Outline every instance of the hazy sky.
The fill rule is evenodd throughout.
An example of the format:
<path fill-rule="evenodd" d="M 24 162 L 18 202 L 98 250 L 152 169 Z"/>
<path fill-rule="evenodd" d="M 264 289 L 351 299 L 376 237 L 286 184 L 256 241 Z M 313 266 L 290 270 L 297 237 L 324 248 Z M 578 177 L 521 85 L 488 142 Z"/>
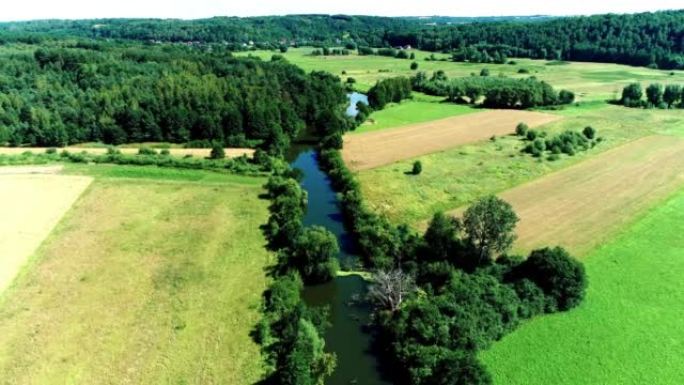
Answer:
<path fill-rule="evenodd" d="M 541 0 L 395 0 L 391 1 L 381 0 L 229 0 L 3 0 L 8 2 L 0 13 L 0 20 L 21 20 L 54 18 L 71 19 L 115 17 L 148 17 L 189 19 L 216 16 L 239 16 L 272 15 L 299 13 L 335 13 L 396 16 L 417 15 L 478 16 L 547 14 L 552 15 L 574 15 L 604 13 L 622 13 L 684 8 L 683 0 Z"/>

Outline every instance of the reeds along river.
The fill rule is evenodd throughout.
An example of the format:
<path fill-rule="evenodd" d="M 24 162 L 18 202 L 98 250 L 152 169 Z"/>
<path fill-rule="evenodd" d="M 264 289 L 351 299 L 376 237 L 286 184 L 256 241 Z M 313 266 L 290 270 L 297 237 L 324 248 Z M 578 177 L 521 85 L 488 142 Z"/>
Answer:
<path fill-rule="evenodd" d="M 365 301 L 366 283 L 359 275 L 339 276 L 327 284 L 307 287 L 303 294 L 305 301 L 311 306 L 328 306 L 330 326 L 325 333 L 326 350 L 336 353 L 337 365 L 334 373 L 326 380 L 327 385 L 359 384 L 368 385 L 382 385 L 390 383 L 383 380 L 377 365 L 377 358 L 370 352 L 371 336 L 363 329 L 369 320 L 371 309 Z M 319 169 L 317 153 L 311 148 L 303 147 L 293 157 L 292 167 L 300 169 L 303 174 L 302 185 L 308 194 L 308 206 L 304 221 L 305 226 L 317 225 L 325 227 L 336 236 L 341 250 L 339 257 L 341 266 L 349 265 L 354 259 L 354 241 L 344 228 L 337 197 L 326 174 Z M 356 102 L 361 101 L 368 102 L 364 94 L 353 93 L 349 95 L 350 106 L 346 113 L 353 117 L 356 112 Z"/>

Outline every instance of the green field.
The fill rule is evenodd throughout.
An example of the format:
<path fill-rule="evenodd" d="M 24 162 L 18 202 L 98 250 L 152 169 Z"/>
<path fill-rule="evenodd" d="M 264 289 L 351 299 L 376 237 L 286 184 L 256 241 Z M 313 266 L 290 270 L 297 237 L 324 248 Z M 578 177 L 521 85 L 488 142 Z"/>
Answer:
<path fill-rule="evenodd" d="M 259 227 L 267 217 L 266 202 L 258 198 L 264 179 L 245 179 L 213 173 L 159 169 L 152 167 L 88 166 L 68 166 L 65 173 L 93 175 L 96 179 L 39 249 L 9 289 L 0 298 L 0 384 L 252 384 L 262 378 L 264 366 L 258 347 L 248 334 L 259 318 L 260 297 L 267 283 L 264 271 L 270 260 Z"/>
<path fill-rule="evenodd" d="M 433 97 L 418 93 L 414 93 L 414 99 L 404 101 L 398 104 L 390 104 L 382 110 L 373 112 L 367 121 L 349 134 L 370 132 L 390 128 L 394 128 L 412 124 L 425 122 L 482 111 L 481 109 L 475 109 L 468 106 L 442 102 L 442 98 Z"/>
<path fill-rule="evenodd" d="M 502 74 L 513 77 L 525 77 L 534 76 L 549 83 L 557 89 L 566 88 L 575 92 L 580 100 L 603 100 L 614 98 L 627 83 L 636 82 L 684 83 L 684 71 L 667 71 L 613 64 L 574 62 L 558 66 L 549 61 L 525 59 L 513 59 L 516 64 L 501 64 L 457 63 L 446 61 L 425 61 L 431 53 L 414 50 L 420 71 L 432 72 L 443 69 L 449 77 L 467 76 L 480 73 L 481 68 L 488 68 L 492 76 Z M 379 79 L 400 76 L 413 76 L 416 71 L 410 70 L 411 60 L 377 56 L 311 56 L 312 47 L 292 48 L 283 56 L 306 71 L 320 70 L 327 71 L 337 75 L 344 79 L 351 76 L 357 80 L 356 88 L 361 91 L 367 90 Z M 280 52 L 268 51 L 237 52 L 239 56 L 253 55 L 267 60 Z M 449 59 L 449 55 L 435 54 L 436 59 Z M 526 69 L 528 74 L 518 74 L 520 69 Z"/>
<path fill-rule="evenodd" d="M 410 170 L 414 159 L 403 161 L 390 165 L 357 173 L 365 198 L 372 209 L 387 216 L 394 221 L 416 224 L 432 216 L 434 212 L 450 210 L 467 204 L 482 196 L 503 191 L 515 186 L 569 166 L 601 152 L 640 137 L 655 133 L 684 135 L 684 110 L 644 110 L 628 109 L 616 106 L 588 104 L 587 106 L 573 107 L 563 111 L 555 112 L 564 115 L 565 119 L 544 126 L 543 130 L 553 134 L 564 130 L 580 130 L 588 125 L 594 126 L 605 140 L 595 148 L 571 157 L 564 155 L 557 162 L 542 161 L 520 152 L 525 143 L 515 136 L 500 137 L 495 140 L 461 147 L 420 157 L 424 170 L 420 176 L 405 175 L 406 171 Z"/>
<path fill-rule="evenodd" d="M 681 384 L 684 378 L 684 335 L 682 331 L 682 310 L 684 306 L 684 235 L 681 230 L 684 219 L 684 190 L 668 201 L 641 218 L 612 241 L 591 253 L 585 261 L 590 283 L 586 300 L 580 307 L 567 313 L 541 317 L 527 323 L 481 356 L 495 378 L 495 384 L 505 385 L 568 384 L 635 385 L 639 384 L 670 385 Z"/>

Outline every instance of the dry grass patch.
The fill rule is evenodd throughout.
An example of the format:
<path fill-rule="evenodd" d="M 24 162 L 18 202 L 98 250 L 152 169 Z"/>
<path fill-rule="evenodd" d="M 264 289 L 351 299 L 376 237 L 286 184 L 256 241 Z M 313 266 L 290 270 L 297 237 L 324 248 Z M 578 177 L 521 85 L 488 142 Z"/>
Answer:
<path fill-rule="evenodd" d="M 53 167 L 46 168 L 34 167 L 0 168 L 0 212 L 2 216 L 0 223 L 0 293 L 9 286 L 18 272 L 84 190 L 90 185 L 92 178 L 80 176 L 42 175 L 27 175 L 34 173 L 38 174 L 45 171 L 52 172 L 59 170 Z"/>
<path fill-rule="evenodd" d="M 417 124 L 395 129 L 346 136 L 342 153 L 345 161 L 351 169 L 356 170 L 370 169 L 402 160 L 444 150 L 461 145 L 485 140 L 495 136 L 507 135 L 513 133 L 517 124 L 524 121 L 531 127 L 535 127 L 561 119 L 560 116 L 537 112 L 513 110 L 493 110 L 479 113 L 437 120 L 430 122 Z"/>
<path fill-rule="evenodd" d="M 197 157 L 209 157 L 211 149 L 203 148 L 170 148 L 169 151 L 171 155 L 180 157 L 190 155 Z M 35 153 L 44 153 L 48 148 L 42 147 L 34 147 L 30 148 L 18 147 L 0 147 L 0 155 L 19 155 L 28 151 Z M 59 151 L 65 150 L 69 152 L 76 153 L 85 152 L 98 155 L 105 154 L 108 148 L 72 147 L 58 148 Z M 232 158 L 244 155 L 252 157 L 254 149 L 242 148 L 226 148 L 225 153 L 226 157 Z M 118 149 L 124 154 L 134 155 L 138 153 L 139 149 L 135 148 L 122 147 Z M 154 151 L 160 152 L 159 148 Z"/>
<path fill-rule="evenodd" d="M 269 259 L 259 227 L 267 218 L 266 202 L 258 199 L 262 187 L 231 183 L 207 185 L 174 181 L 97 179 L 39 250 L 31 267 L 22 274 L 0 304 L 0 384 L 252 384 L 261 378 L 263 366 L 258 347 L 248 334 L 259 318 L 258 306 L 266 283 L 264 269 Z"/>

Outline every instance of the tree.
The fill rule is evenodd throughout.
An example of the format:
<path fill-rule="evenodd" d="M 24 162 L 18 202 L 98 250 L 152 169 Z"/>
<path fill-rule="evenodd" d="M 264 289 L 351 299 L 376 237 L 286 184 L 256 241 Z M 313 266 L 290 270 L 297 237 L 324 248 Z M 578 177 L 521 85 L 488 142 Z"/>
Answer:
<path fill-rule="evenodd" d="M 324 352 L 325 342 L 318 333 L 315 326 L 309 321 L 305 319 L 300 319 L 298 323 L 297 332 L 292 348 L 285 361 L 284 367 L 280 368 L 280 377 L 282 385 L 323 385 L 325 378 L 332 373 L 336 364 L 334 354 Z"/>
<path fill-rule="evenodd" d="M 412 168 L 412 174 L 414 175 L 418 175 L 422 173 L 422 164 L 420 160 L 418 160 L 414 162 Z"/>
<path fill-rule="evenodd" d="M 310 284 L 317 284 L 327 282 L 334 278 L 339 268 L 337 258 L 339 252 L 339 248 L 336 237 L 329 231 L 323 227 L 319 226 L 312 226 L 303 230 L 301 234 L 295 241 L 291 253 L 286 259 L 286 265 L 297 269 L 301 275 L 305 283 Z"/>
<path fill-rule="evenodd" d="M 667 104 L 668 108 L 672 108 L 673 105 L 680 99 L 682 92 L 681 86 L 677 85 L 667 85 L 664 92 L 663 97 L 664 102 Z"/>
<path fill-rule="evenodd" d="M 585 294 L 587 283 L 586 273 L 583 265 L 575 259 L 571 257 L 567 251 L 560 247 L 546 248 L 533 251 L 525 261 L 518 268 L 517 276 L 528 279 L 533 282 L 543 290 L 545 294 L 551 298 L 560 310 L 564 311 L 579 305 Z"/>
<path fill-rule="evenodd" d="M 457 246 L 458 240 L 458 234 L 461 229 L 461 223 L 457 218 L 446 215 L 441 212 L 436 212 L 431 220 L 424 236 L 427 252 L 431 260 L 438 261 L 443 261 L 447 260 Z"/>
<path fill-rule="evenodd" d="M 596 134 L 596 130 L 592 127 L 590 126 L 584 127 L 583 134 L 587 139 L 592 140 L 594 139 Z"/>
<path fill-rule="evenodd" d="M 368 296 L 370 300 L 378 306 L 386 310 L 393 312 L 399 310 L 403 302 L 415 289 L 415 285 L 412 277 L 406 274 L 401 269 L 394 269 L 392 270 L 379 270 L 373 274 L 372 281 L 368 291 Z"/>
<path fill-rule="evenodd" d="M 412 62 L 410 66 L 410 69 L 415 71 L 416 70 L 419 68 L 419 64 L 416 62 Z"/>
<path fill-rule="evenodd" d="M 621 101 L 623 105 L 630 107 L 635 107 L 640 105 L 643 93 L 640 83 L 633 83 L 628 85 L 623 89 Z"/>
<path fill-rule="evenodd" d="M 654 83 L 648 86 L 646 90 L 647 98 L 648 102 L 653 106 L 656 107 L 660 106 L 663 101 L 663 88 L 661 84 Z"/>
<path fill-rule="evenodd" d="M 573 92 L 566 90 L 561 90 L 559 93 L 558 97 L 560 105 L 561 104 L 570 104 L 574 102 L 575 96 Z"/>
<path fill-rule="evenodd" d="M 218 142 L 215 142 L 212 146 L 212 148 L 210 154 L 210 159 L 218 160 L 219 159 L 224 159 L 225 157 L 225 152 L 222 144 Z"/>
<path fill-rule="evenodd" d="M 516 224 L 519 220 L 510 204 L 494 196 L 489 196 L 479 200 L 465 211 L 463 222 L 465 231 L 467 235 L 467 240 L 477 254 L 481 263 L 497 254 L 505 253 L 511 246 L 516 237 L 514 231 Z"/>

